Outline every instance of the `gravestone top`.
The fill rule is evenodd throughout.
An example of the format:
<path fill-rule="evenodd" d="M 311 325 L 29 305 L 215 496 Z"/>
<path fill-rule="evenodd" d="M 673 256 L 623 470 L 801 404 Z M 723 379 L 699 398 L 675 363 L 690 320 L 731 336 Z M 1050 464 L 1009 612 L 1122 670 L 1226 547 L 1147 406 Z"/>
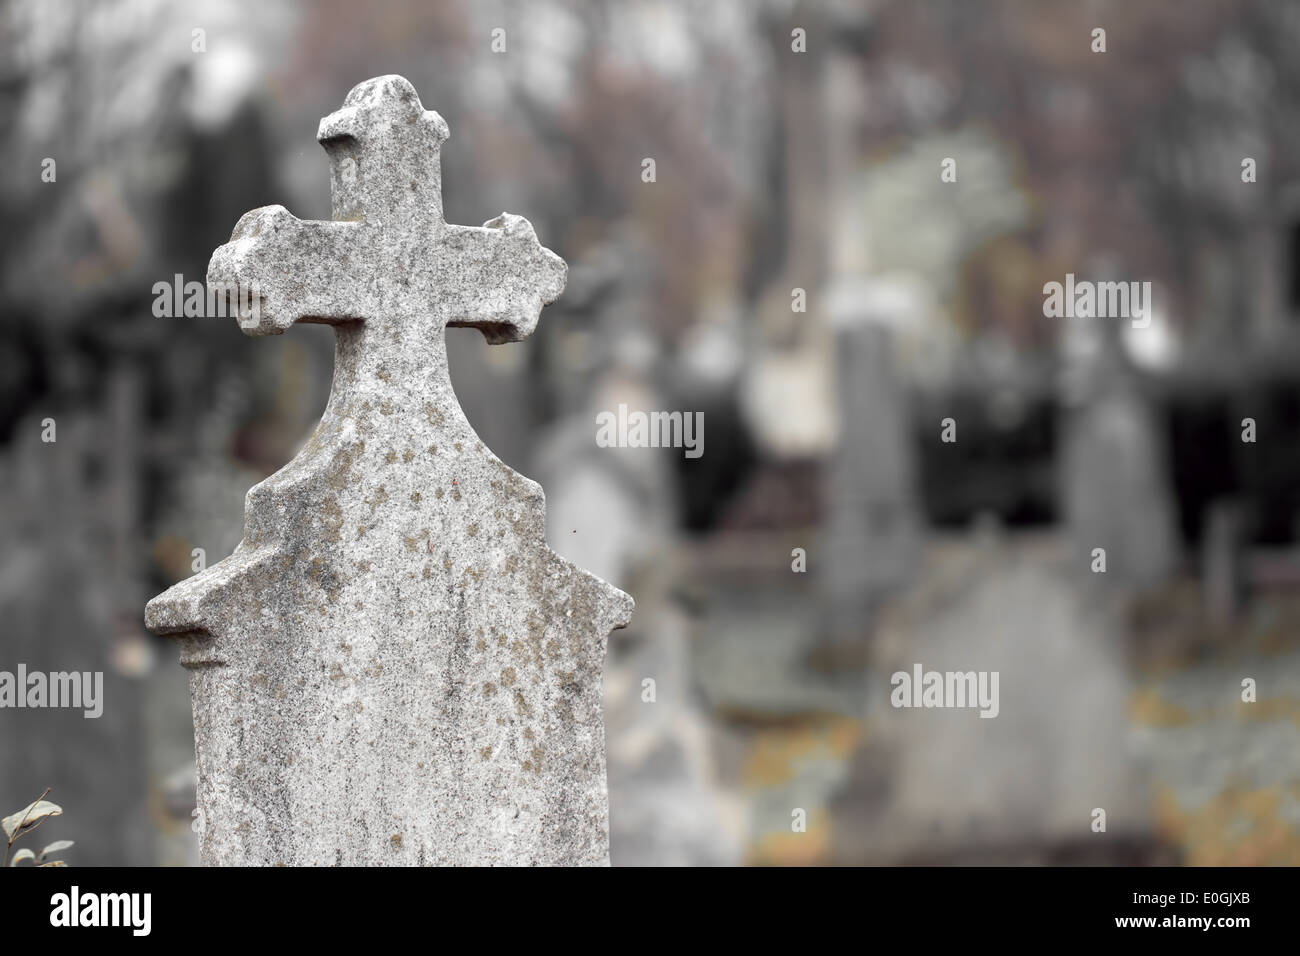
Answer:
<path fill-rule="evenodd" d="M 443 331 L 447 325 L 477 327 L 491 343 L 520 340 L 534 329 L 541 308 L 562 292 L 567 268 L 522 217 L 503 214 L 480 227 L 449 225 L 442 218 L 439 153 L 449 128 L 402 77 L 385 76 L 358 85 L 317 133 L 330 158 L 333 222 L 302 221 L 277 205 L 248 212 L 209 263 L 208 283 L 252 290 L 252 308 L 240 312 L 240 324 L 249 335 L 276 334 L 296 322 L 331 323 L 337 332 L 334 380 L 323 419 L 295 459 L 247 493 L 244 538 L 231 557 L 171 587 L 145 608 L 148 627 L 178 639 L 191 682 L 199 773 L 200 854 L 205 864 L 600 864 L 609 860 L 601 677 L 608 633 L 631 619 L 632 598 L 556 555 L 546 545 L 542 488 L 497 460 L 472 431 L 450 385 Z"/>
<path fill-rule="evenodd" d="M 245 332 L 255 335 L 280 333 L 295 321 L 339 323 L 365 319 L 370 326 L 421 325 L 431 335 L 448 325 L 478 327 L 492 344 L 520 340 L 534 330 L 540 309 L 563 291 L 567 271 L 563 260 L 539 244 L 531 224 L 522 217 L 504 213 L 478 228 L 446 224 L 442 216 L 440 149 L 449 136 L 447 124 L 436 112 L 424 110 L 411 84 L 399 76 L 384 76 L 358 85 L 347 97 L 344 107 L 322 120 L 316 137 L 330 157 L 333 222 L 300 221 L 281 206 L 261 207 L 242 216 L 229 242 L 214 253 L 208 272 L 209 285 L 252 291 L 256 307 L 239 316 Z"/>

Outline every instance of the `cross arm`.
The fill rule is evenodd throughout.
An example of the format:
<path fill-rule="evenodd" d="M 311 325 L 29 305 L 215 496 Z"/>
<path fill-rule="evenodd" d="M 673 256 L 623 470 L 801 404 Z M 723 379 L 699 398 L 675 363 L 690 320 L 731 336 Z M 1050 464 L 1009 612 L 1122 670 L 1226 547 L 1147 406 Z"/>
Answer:
<path fill-rule="evenodd" d="M 362 223 L 300 220 L 282 206 L 274 205 L 252 210 L 239 219 L 229 242 L 219 247 L 212 256 L 207 273 L 207 285 L 239 304 L 239 324 L 246 334 L 257 336 L 281 333 L 296 321 L 333 324 L 372 315 L 378 304 L 373 286 L 364 281 L 360 262 L 350 271 L 348 267 L 365 252 Z M 354 281 L 340 280 L 340 269 L 353 272 Z"/>
<path fill-rule="evenodd" d="M 541 245 L 531 224 L 525 217 L 504 213 L 479 227 L 447 225 L 441 245 L 447 254 L 439 265 L 437 308 L 449 326 L 478 328 L 490 345 L 520 340 L 535 330 L 541 308 L 561 295 L 567 279 L 567 267 L 563 259 Z"/>

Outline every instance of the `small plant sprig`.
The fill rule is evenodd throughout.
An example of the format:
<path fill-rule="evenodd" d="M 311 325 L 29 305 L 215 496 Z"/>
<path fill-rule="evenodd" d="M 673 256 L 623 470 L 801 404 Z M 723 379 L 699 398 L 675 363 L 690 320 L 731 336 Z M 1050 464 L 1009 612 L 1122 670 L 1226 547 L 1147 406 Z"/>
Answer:
<path fill-rule="evenodd" d="M 20 849 L 11 856 L 13 845 L 19 838 L 37 828 L 49 817 L 61 815 L 63 811 L 61 807 L 44 799 L 51 790 L 47 787 L 37 800 L 19 812 L 5 817 L 0 822 L 7 839 L 4 861 L 0 866 L 15 866 L 24 860 L 31 859 L 36 867 L 61 867 L 67 864 L 61 860 L 47 860 L 49 854 L 60 851 L 72 846 L 74 841 L 60 840 L 48 845 L 38 854 L 27 848 Z"/>

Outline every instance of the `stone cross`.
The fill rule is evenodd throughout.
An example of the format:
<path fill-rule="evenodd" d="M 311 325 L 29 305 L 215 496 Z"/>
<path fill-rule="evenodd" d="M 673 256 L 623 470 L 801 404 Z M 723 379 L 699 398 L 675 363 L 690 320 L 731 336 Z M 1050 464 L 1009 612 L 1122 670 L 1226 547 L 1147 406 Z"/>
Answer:
<path fill-rule="evenodd" d="M 145 609 L 149 629 L 177 638 L 190 679 L 196 739 L 201 860 L 208 865 L 606 864 L 608 852 L 602 677 L 607 637 L 631 619 L 632 598 L 556 555 L 546 545 L 543 489 L 503 464 L 477 439 L 449 383 L 443 328 L 472 325 L 492 343 L 520 340 L 534 329 L 541 308 L 563 291 L 567 266 L 539 243 L 529 221 L 506 213 L 475 229 L 443 222 L 438 154 L 449 128 L 401 76 L 385 76 L 359 84 L 318 129 L 331 163 L 333 222 L 301 221 L 278 205 L 247 212 L 210 262 L 207 283 L 253 290 L 240 323 L 249 335 L 278 334 L 297 321 L 336 327 L 335 379 L 322 421 L 295 459 L 247 493 L 244 538 L 231 556 L 155 597 Z"/>

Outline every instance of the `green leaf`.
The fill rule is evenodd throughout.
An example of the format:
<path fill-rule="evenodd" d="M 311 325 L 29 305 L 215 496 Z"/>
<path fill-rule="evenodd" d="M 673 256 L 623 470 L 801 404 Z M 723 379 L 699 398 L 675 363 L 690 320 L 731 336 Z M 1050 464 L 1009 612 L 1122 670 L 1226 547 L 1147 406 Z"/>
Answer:
<path fill-rule="evenodd" d="M 10 867 L 15 866 L 21 861 L 25 859 L 35 859 L 35 855 L 31 849 L 23 848 L 15 853 L 10 862 Z"/>
<path fill-rule="evenodd" d="M 55 804 L 42 800 L 37 800 L 22 811 L 4 818 L 0 823 L 11 842 L 15 835 L 35 825 L 45 818 L 62 814 L 62 808 Z"/>
<path fill-rule="evenodd" d="M 74 841 L 68 840 L 58 840 L 46 846 L 39 854 L 39 860 L 43 862 L 50 853 L 66 849 L 74 845 Z"/>

